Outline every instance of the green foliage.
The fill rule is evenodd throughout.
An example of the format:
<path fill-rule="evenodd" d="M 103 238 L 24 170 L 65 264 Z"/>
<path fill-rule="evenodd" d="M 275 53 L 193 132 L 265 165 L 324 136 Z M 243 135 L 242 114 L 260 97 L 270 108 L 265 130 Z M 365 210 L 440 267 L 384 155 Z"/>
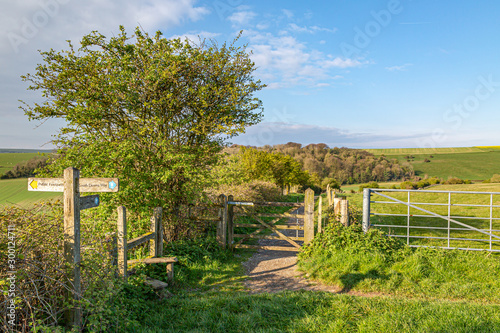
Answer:
<path fill-rule="evenodd" d="M 260 180 L 271 181 L 282 188 L 292 185 L 305 185 L 309 178 L 308 172 L 302 171 L 302 169 L 300 164 L 290 156 L 279 153 L 269 153 L 265 151 L 251 148 L 240 147 L 240 167 L 248 180 Z"/>
<path fill-rule="evenodd" d="M 29 210 L 16 207 L 5 207 L 0 212 L 0 229 L 7 231 L 9 226 L 14 228 L 13 234 L 16 253 L 15 263 L 16 277 L 16 312 L 18 323 L 22 323 L 34 331 L 57 331 L 59 326 L 64 325 L 63 312 L 73 306 L 73 300 L 66 300 L 66 291 L 73 291 L 69 272 L 73 271 L 65 261 L 63 245 L 63 211 L 61 202 L 39 203 Z M 112 244 L 99 236 L 93 228 L 93 222 L 88 224 L 82 221 L 81 239 L 84 250 L 81 254 L 81 276 L 83 293 L 79 305 L 83 311 L 84 326 L 90 331 L 107 331 L 113 329 L 133 327 L 136 323 L 136 318 L 132 316 L 132 312 L 141 313 L 135 309 L 142 307 L 140 300 L 145 299 L 151 291 L 143 287 L 139 280 L 131 280 L 133 284 L 125 284 L 115 277 L 115 268 L 111 267 L 111 259 L 109 255 Z M 0 262 L 0 287 L 4 293 L 7 287 L 6 278 L 10 270 L 7 259 Z M 6 258 L 9 233 L 5 232 L 0 235 L 0 255 Z M 3 313 L 2 323 L 6 322 Z"/>
<path fill-rule="evenodd" d="M 380 188 L 379 184 L 376 182 L 371 182 L 369 183 L 360 185 L 358 191 L 360 192 L 364 192 L 362 191 L 366 188 Z"/>
<path fill-rule="evenodd" d="M 339 285 L 344 291 L 355 290 L 369 292 L 380 292 L 403 295 L 447 299 L 481 300 L 489 302 L 500 303 L 500 262 L 497 257 L 487 253 L 424 248 L 412 249 L 393 237 L 387 237 L 381 230 L 373 229 L 364 234 L 358 223 L 350 227 L 334 224 L 327 227 L 324 233 L 317 236 L 309 245 L 304 247 L 299 256 L 299 267 L 313 278 L 329 284 Z"/>
<path fill-rule="evenodd" d="M 363 150 L 358 149 L 340 148 L 330 148 L 325 144 L 311 144 L 305 147 L 301 147 L 299 143 L 288 142 L 290 143 L 262 147 L 255 149 L 268 153 L 280 153 L 291 157 L 300 163 L 302 169 L 308 172 L 311 176 L 316 173 L 320 181 L 309 181 L 308 186 L 322 187 L 322 179 L 328 178 L 334 179 L 340 184 L 347 184 L 362 183 L 372 181 L 382 181 L 397 180 L 407 177 L 412 177 L 414 174 L 412 167 L 408 164 L 401 164 L 396 160 L 389 160 L 383 156 L 376 156 Z M 237 150 L 240 146 L 235 146 L 230 150 Z"/>
<path fill-rule="evenodd" d="M 316 255 L 323 255 L 328 257 L 339 251 L 345 252 L 347 254 L 357 254 L 370 253 L 379 255 L 389 259 L 405 246 L 396 238 L 388 237 L 381 231 L 377 229 L 371 229 L 366 233 L 363 232 L 360 223 L 355 223 L 347 228 L 339 223 L 334 222 L 325 228 L 324 232 L 316 235 L 312 242 L 305 246 L 303 248 L 299 254 L 299 259 L 304 260 Z"/>
<path fill-rule="evenodd" d="M 445 181 L 443 183 L 444 185 L 448 185 L 465 184 L 471 184 L 473 183 L 469 180 L 463 180 L 459 178 L 455 177 L 450 177 Z"/>
<path fill-rule="evenodd" d="M 97 31 L 81 38 L 81 49 L 75 50 L 70 42 L 68 50 L 59 52 L 52 50 L 41 53 L 44 63 L 37 66 L 36 73 L 21 77 L 30 84 L 29 90 L 39 91 L 48 98 L 41 104 L 25 105 L 23 109 L 30 120 L 42 120 L 50 118 L 63 118 L 67 125 L 61 129 L 53 143 L 60 147 L 58 157 L 51 162 L 45 174 L 60 177 L 65 167 L 72 166 L 80 169 L 82 177 L 120 177 L 121 191 L 103 197 L 103 203 L 112 209 L 119 205 L 124 205 L 136 212 L 152 211 L 153 207 L 162 206 L 166 213 L 173 212 L 178 204 L 193 201 L 205 184 L 210 167 L 217 162 L 224 140 L 244 131 L 245 127 L 260 121 L 262 104 L 253 94 L 265 86 L 251 76 L 255 67 L 244 47 L 236 47 L 237 38 L 231 45 L 201 42 L 196 46 L 187 41 L 163 38 L 160 32 L 151 36 L 137 28 L 133 37 L 129 36 L 121 26 L 119 35 L 108 39 Z"/>

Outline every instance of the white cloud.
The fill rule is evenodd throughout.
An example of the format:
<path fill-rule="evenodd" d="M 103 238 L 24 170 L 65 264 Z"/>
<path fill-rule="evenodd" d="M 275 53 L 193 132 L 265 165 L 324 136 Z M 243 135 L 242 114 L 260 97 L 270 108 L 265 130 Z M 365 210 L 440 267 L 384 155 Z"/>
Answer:
<path fill-rule="evenodd" d="M 334 33 L 338 30 L 336 28 L 332 29 L 319 27 L 320 26 L 299 26 L 294 23 L 290 23 L 289 26 L 290 30 L 294 32 L 304 33 L 308 33 L 313 34 L 317 32 L 323 32 Z"/>
<path fill-rule="evenodd" d="M 386 70 L 391 71 L 406 71 L 408 67 L 412 66 L 414 64 L 408 63 L 406 64 L 397 66 L 385 67 Z"/>
<path fill-rule="evenodd" d="M 286 9 L 282 9 L 283 14 L 289 19 L 292 19 L 294 16 L 293 12 L 290 10 Z"/>
<path fill-rule="evenodd" d="M 181 40 L 185 40 L 186 38 L 190 41 L 195 43 L 196 45 L 200 40 L 207 39 L 214 39 L 221 34 L 217 33 L 214 33 L 205 31 L 201 31 L 199 32 L 189 32 L 185 34 L 179 35 L 175 35 L 168 38 L 172 39 L 181 38 Z"/>
<path fill-rule="evenodd" d="M 241 26 L 245 26 L 249 24 L 257 15 L 256 13 L 250 10 L 248 6 L 242 6 L 238 7 L 236 12 L 234 12 L 230 17 L 229 15 L 228 19 L 232 24 L 234 29 L 235 28 L 240 28 Z"/>
<path fill-rule="evenodd" d="M 287 86 L 302 85 L 315 87 L 320 81 L 337 80 L 343 77 L 336 71 L 349 68 L 360 67 L 368 62 L 354 59 L 335 57 L 333 55 L 324 53 L 309 47 L 303 42 L 294 37 L 287 34 L 281 35 L 277 35 L 267 32 L 266 33 L 252 30 L 247 30 L 244 35 L 250 40 L 249 47 L 252 51 L 252 59 L 258 68 L 256 73 L 261 79 L 273 77 L 273 81 L 266 81 L 268 88 L 279 88 Z"/>
<path fill-rule="evenodd" d="M 125 26 L 128 33 L 132 34 L 135 27 L 139 25 L 146 31 L 153 33 L 158 30 L 165 32 L 169 29 L 187 22 L 198 21 L 210 13 L 209 7 L 198 5 L 196 0 L 88 0 L 84 1 L 68 0 L 23 0 L 21 1 L 2 1 L 2 9 L 0 13 L 0 106 L 0 134 L 0 146 L 13 147 L 16 140 L 25 148 L 36 147 L 45 142 L 61 127 L 59 123 L 50 121 L 33 131 L 36 122 L 29 123 L 18 108 L 20 99 L 32 102 L 40 100 L 40 94 L 26 91 L 26 85 L 21 82 L 19 75 L 34 72 L 37 63 L 41 63 L 41 58 L 37 50 L 48 50 L 52 48 L 59 50 L 67 48 L 66 40 L 72 40 L 76 48 L 82 36 L 89 34 L 94 29 L 108 37 L 117 36 L 119 24 Z M 5 121 L 8 115 L 15 115 L 17 120 L 10 124 Z"/>
<path fill-rule="evenodd" d="M 367 63 L 365 60 L 364 62 L 354 59 L 353 59 L 337 57 L 335 58 L 322 61 L 322 65 L 326 68 L 344 68 L 355 67 L 359 67 Z"/>

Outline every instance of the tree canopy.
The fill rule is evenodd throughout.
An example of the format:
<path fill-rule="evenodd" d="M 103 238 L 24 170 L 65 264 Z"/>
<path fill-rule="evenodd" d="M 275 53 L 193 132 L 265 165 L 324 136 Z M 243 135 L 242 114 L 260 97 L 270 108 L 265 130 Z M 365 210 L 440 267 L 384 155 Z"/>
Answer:
<path fill-rule="evenodd" d="M 96 31 L 84 36 L 77 50 L 70 41 L 68 50 L 40 52 L 44 62 L 36 67 L 36 73 L 22 76 L 23 80 L 30 83 L 29 90 L 40 91 L 45 100 L 41 103 L 25 104 L 22 108 L 31 120 L 64 119 L 66 124 L 52 141 L 59 147 L 59 156 L 45 172 L 59 177 L 66 166 L 73 166 L 82 170 L 82 177 L 112 176 L 121 178 L 121 191 L 108 198 L 115 205 L 126 205 L 134 209 L 149 209 L 156 206 L 172 208 L 174 204 L 187 200 L 196 193 L 211 165 L 215 164 L 225 139 L 244 132 L 245 127 L 260 122 L 262 115 L 262 102 L 252 95 L 265 86 L 251 75 L 256 68 L 244 46 L 236 46 L 238 37 L 232 43 L 219 45 L 213 41 L 201 41 L 197 44 L 187 40 L 163 38 L 160 31 L 154 37 L 136 27 L 134 36 L 129 36 L 122 26 L 117 37 L 107 38 Z"/>

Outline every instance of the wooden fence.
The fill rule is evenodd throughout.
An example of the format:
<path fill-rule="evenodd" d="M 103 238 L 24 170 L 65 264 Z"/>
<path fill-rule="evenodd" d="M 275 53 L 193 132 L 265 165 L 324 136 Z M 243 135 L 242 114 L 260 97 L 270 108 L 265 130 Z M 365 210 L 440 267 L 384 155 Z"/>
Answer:
<path fill-rule="evenodd" d="M 126 280 L 128 273 L 128 266 L 140 263 L 150 264 L 165 263 L 167 264 L 167 274 L 169 282 L 173 282 L 174 274 L 174 263 L 178 262 L 177 258 L 173 257 L 161 258 L 163 254 L 163 238 L 162 215 L 162 208 L 160 207 L 155 208 L 151 221 L 150 232 L 136 238 L 127 241 L 127 227 L 126 210 L 124 206 L 118 207 L 117 238 L 117 262 L 119 274 Z M 127 258 L 127 251 L 149 241 L 149 257 L 143 259 L 129 260 Z"/>

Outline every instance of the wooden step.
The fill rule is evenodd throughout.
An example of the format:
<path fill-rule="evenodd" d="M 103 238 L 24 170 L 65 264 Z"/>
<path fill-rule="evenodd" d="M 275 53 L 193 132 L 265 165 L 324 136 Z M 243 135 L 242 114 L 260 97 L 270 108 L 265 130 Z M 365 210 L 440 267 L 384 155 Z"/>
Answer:
<path fill-rule="evenodd" d="M 178 259 L 175 257 L 167 257 L 161 258 L 163 257 L 155 258 L 150 257 L 148 258 L 132 260 L 128 260 L 127 263 L 130 267 L 131 266 L 141 263 L 148 264 L 156 264 L 165 263 L 167 264 L 166 268 L 167 276 L 169 281 L 173 282 L 174 278 L 174 263 L 178 263 Z"/>

